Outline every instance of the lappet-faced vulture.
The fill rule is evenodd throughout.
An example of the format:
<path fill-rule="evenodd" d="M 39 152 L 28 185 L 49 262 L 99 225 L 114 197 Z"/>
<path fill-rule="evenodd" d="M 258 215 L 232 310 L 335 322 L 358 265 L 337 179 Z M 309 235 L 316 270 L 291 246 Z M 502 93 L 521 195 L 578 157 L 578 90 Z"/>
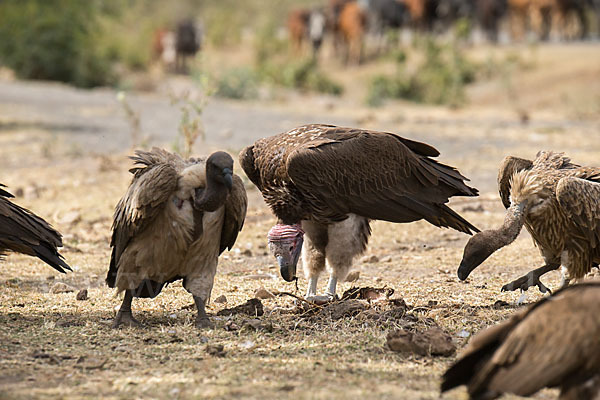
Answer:
<path fill-rule="evenodd" d="M 597 316 L 597 311 L 600 306 L 600 282 L 589 282 L 568 287 L 515 314 L 506 321 L 481 332 L 474 337 L 458 361 L 444 374 L 441 389 L 445 391 L 461 385 L 466 385 L 471 399 L 494 399 L 506 392 L 522 396 L 529 396 L 545 387 L 560 387 L 560 400 L 591 400 L 600 397 L 600 320 Z"/>
<path fill-rule="evenodd" d="M 13 203 L 7 199 L 15 197 L 10 193 L 3 189 L 4 185 L 0 184 L 0 257 L 4 256 L 9 251 L 21 253 L 37 257 L 61 273 L 65 273 L 65 270 L 71 270 L 57 250 L 57 248 L 62 246 L 62 235 L 54 229 L 44 220 L 30 211 Z"/>
<path fill-rule="evenodd" d="M 475 196 L 478 191 L 464 184 L 465 178 L 454 168 L 440 163 L 431 158 L 440 155 L 436 149 L 426 144 L 403 138 L 395 134 L 324 125 L 306 125 L 281 134 L 259 140 L 240 153 L 240 163 L 251 181 L 255 184 L 278 219 L 277 225 L 270 230 L 268 237 L 270 249 L 278 261 L 282 277 L 288 282 L 296 278 L 296 266 L 301 250 L 305 272 L 309 281 L 307 297 L 316 300 L 324 300 L 316 296 L 317 279 L 327 264 L 331 273 L 325 298 L 335 297 L 337 281 L 345 278 L 354 257 L 365 250 L 370 233 L 369 220 L 376 219 L 401 223 L 424 219 L 437 226 L 448 227 L 467 233 L 479 230 L 444 204 L 454 195 Z M 306 242 L 303 246 L 303 236 L 306 231 Z"/>
<path fill-rule="evenodd" d="M 196 323 L 198 327 L 211 326 L 205 311 L 205 305 L 211 293 L 219 255 L 227 248 L 231 249 L 244 222 L 247 205 L 246 193 L 241 179 L 233 173 L 233 159 L 225 152 L 215 152 L 206 159 L 183 159 L 177 155 L 154 147 L 150 152 L 137 151 L 133 159 L 137 165 L 130 170 L 134 176 L 125 196 L 119 201 L 114 214 L 111 262 L 106 280 L 109 287 L 116 287 L 119 292 L 125 291 L 124 299 L 114 323 L 115 328 L 121 324 L 138 325 L 131 312 L 132 297 L 156 297 L 166 284 L 182 278 L 184 286 L 193 296 L 198 312 Z"/>
<path fill-rule="evenodd" d="M 498 229 L 485 230 L 473 236 L 466 245 L 462 261 L 458 270 L 458 275 L 461 280 L 466 279 L 472 271 L 498 249 L 513 242 L 524 225 L 539 248 L 545 265 L 508 284 L 503 286 L 502 290 L 528 289 L 536 284 L 542 293 L 550 290 L 538 279 L 547 272 L 563 266 L 563 285 L 568 284 L 571 279 L 581 278 L 600 262 L 600 168 L 578 166 L 562 153 L 540 151 L 533 161 L 510 156 L 503 160 L 498 176 L 498 181 L 500 196 L 507 212 L 503 225 Z"/>

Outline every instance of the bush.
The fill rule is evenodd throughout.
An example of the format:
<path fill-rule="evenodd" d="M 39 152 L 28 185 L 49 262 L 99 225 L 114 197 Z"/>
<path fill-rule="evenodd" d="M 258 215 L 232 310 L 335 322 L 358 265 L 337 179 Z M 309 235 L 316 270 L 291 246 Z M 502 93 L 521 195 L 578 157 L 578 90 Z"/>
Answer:
<path fill-rule="evenodd" d="M 343 86 L 332 80 L 320 69 L 315 59 L 310 57 L 303 59 L 290 59 L 288 52 L 289 43 L 277 37 L 275 24 L 269 23 L 259 31 L 255 44 L 255 57 L 259 79 L 265 82 L 286 87 L 336 95 L 342 94 Z"/>
<path fill-rule="evenodd" d="M 466 101 L 465 97 L 464 88 L 467 84 L 473 82 L 475 77 L 475 68 L 462 54 L 456 44 L 440 45 L 430 39 L 418 44 L 417 50 L 423 52 L 423 60 L 412 73 L 408 72 L 405 56 L 397 57 L 396 68 L 396 74 L 392 76 L 377 76 L 372 79 L 367 98 L 367 104 L 378 107 L 387 98 L 400 98 L 423 103 L 436 104 L 445 104 L 453 106 L 461 105 Z"/>
<path fill-rule="evenodd" d="M 227 98 L 238 99 L 251 99 L 256 98 L 258 93 L 257 86 L 257 76 L 250 68 L 235 68 L 227 71 L 219 78 L 217 82 L 216 95 Z"/>
<path fill-rule="evenodd" d="M 111 83 L 114 79 L 107 58 L 103 56 L 95 45 L 96 17 L 99 11 L 96 1 L 62 0 L 6 0 L 0 3 L 0 37 L 5 39 L 0 41 L 0 63 L 12 68 L 19 77 L 31 79 L 49 79 L 72 83 L 78 86 L 89 87 Z"/>

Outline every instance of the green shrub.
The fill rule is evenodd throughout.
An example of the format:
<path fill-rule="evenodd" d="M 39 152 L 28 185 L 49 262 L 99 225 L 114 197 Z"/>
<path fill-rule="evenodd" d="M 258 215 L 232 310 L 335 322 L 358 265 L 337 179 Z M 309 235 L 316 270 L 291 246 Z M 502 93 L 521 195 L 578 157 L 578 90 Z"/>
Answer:
<path fill-rule="evenodd" d="M 78 86 L 89 87 L 111 83 L 114 79 L 108 60 L 95 45 L 95 40 L 98 33 L 96 19 L 99 9 L 95 1 L 63 0 L 6 0 L 0 3 L 0 47 L 0 63 L 12 68 L 20 78 L 57 80 L 72 83 Z"/>
<path fill-rule="evenodd" d="M 250 68 L 235 68 L 226 71 L 217 81 L 216 95 L 222 97 L 236 99 L 251 99 L 256 98 L 258 94 L 257 85 L 257 76 Z"/>
<path fill-rule="evenodd" d="M 475 67 L 463 55 L 460 50 L 455 44 L 443 45 L 438 44 L 430 39 L 417 44 L 417 50 L 422 53 L 423 59 L 411 73 L 406 66 L 406 56 L 402 54 L 396 58 L 396 73 L 392 76 L 376 76 L 371 81 L 366 101 L 369 106 L 380 106 L 386 98 L 400 98 L 422 103 L 437 104 L 445 104 L 453 106 L 461 105 L 466 101 L 464 87 L 475 80 Z"/>

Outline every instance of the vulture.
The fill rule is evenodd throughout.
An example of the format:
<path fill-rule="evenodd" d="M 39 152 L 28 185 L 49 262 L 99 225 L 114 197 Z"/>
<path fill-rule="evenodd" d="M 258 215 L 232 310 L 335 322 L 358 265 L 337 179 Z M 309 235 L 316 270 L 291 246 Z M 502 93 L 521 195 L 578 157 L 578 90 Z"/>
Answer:
<path fill-rule="evenodd" d="M 581 400 L 597 398 L 600 394 L 600 320 L 597 316 L 597 310 L 600 305 L 600 282 L 590 282 L 567 287 L 515 314 L 506 321 L 482 331 L 473 338 L 459 360 L 444 373 L 441 386 L 442 392 L 461 385 L 466 385 L 471 399 L 494 399 L 506 392 L 522 396 L 529 396 L 546 387 L 560 389 L 560 399 Z"/>
<path fill-rule="evenodd" d="M 511 243 L 516 239 L 524 225 L 531 235 L 545 262 L 543 266 L 510 283 L 503 286 L 502 291 L 521 289 L 525 290 L 536 285 L 543 294 L 550 290 L 539 280 L 542 275 L 563 265 L 563 286 L 568 284 L 570 280 L 581 278 L 600 262 L 600 168 L 580 166 L 571 162 L 564 154 L 541 150 L 533 161 L 510 156 L 503 160 L 498 176 L 498 183 L 501 200 L 507 211 L 503 225 L 497 229 L 486 230 L 473 236 L 465 246 L 463 257 L 458 270 L 458 277 L 462 280 L 466 279 L 472 271 L 498 249 Z"/>
<path fill-rule="evenodd" d="M 296 280 L 296 266 L 301 252 L 305 274 L 309 280 L 307 300 L 324 301 L 335 297 L 337 281 L 345 278 L 351 266 L 353 258 L 365 250 L 371 232 L 369 222 L 374 219 L 400 223 L 424 219 L 438 227 L 448 227 L 470 234 L 479 230 L 445 204 L 453 196 L 476 196 L 478 192 L 464 183 L 467 179 L 454 168 L 440 163 L 433 159 L 440 153 L 432 146 L 389 133 L 314 124 L 302 126 L 284 133 L 259 140 L 240 152 L 240 163 L 247 176 L 259 189 L 278 220 L 268 234 L 269 248 L 277 260 L 282 278 L 287 281 Z M 316 296 L 317 281 L 326 264 L 331 273 L 325 296 Z"/>
<path fill-rule="evenodd" d="M 37 257 L 58 271 L 64 273 L 71 269 L 57 249 L 62 246 L 62 235 L 54 229 L 44 220 L 30 211 L 13 203 L 7 199 L 15 197 L 10 193 L 3 189 L 4 185 L 0 184 L 0 258 L 10 251 L 21 253 Z"/>
<path fill-rule="evenodd" d="M 183 159 L 178 155 L 154 147 L 150 152 L 138 151 L 131 158 L 136 165 L 130 171 L 133 175 L 132 181 L 125 195 L 118 203 L 115 209 L 111 244 L 112 252 L 106 281 L 109 287 L 125 293 L 123 302 L 112 326 L 126 325 L 135 326 L 140 324 L 132 317 L 131 306 L 133 297 L 154 297 L 160 293 L 164 285 L 182 278 L 185 289 L 192 294 L 198 311 L 196 326 L 200 328 L 212 326 L 205 312 L 205 305 L 210 297 L 219 256 L 226 248 L 231 249 L 244 222 L 247 205 L 246 193 L 241 179 L 233 173 L 233 159 L 226 152 L 215 152 L 206 159 Z"/>

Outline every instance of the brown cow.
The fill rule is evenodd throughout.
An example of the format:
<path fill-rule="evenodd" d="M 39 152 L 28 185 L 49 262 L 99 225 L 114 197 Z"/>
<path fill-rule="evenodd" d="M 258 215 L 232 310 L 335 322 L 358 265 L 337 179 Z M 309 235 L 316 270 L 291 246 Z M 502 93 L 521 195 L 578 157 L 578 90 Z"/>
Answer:
<path fill-rule="evenodd" d="M 300 54 L 302 50 L 304 40 L 307 35 L 308 29 L 308 24 L 310 15 L 310 11 L 305 9 L 297 9 L 291 11 L 288 16 L 287 24 L 290 42 L 292 46 L 292 49 L 295 54 Z"/>
<path fill-rule="evenodd" d="M 430 31 L 432 28 L 436 12 L 436 2 L 432 0 L 398 0 L 404 3 L 409 11 L 413 28 Z"/>
<path fill-rule="evenodd" d="M 573 16 L 577 19 L 578 29 L 578 36 L 582 38 L 586 37 L 588 33 L 588 25 L 582 0 L 508 0 L 511 29 L 513 38 L 521 39 L 528 30 L 532 30 L 543 40 L 548 39 L 552 29 L 556 29 L 561 36 L 565 37 L 569 36 L 567 32 L 569 23 Z"/>
<path fill-rule="evenodd" d="M 365 34 L 367 17 L 366 13 L 357 2 L 353 1 L 344 5 L 340 13 L 337 24 L 340 38 L 343 43 L 346 63 L 356 64 L 360 64 L 362 60 L 363 44 L 363 39 Z"/>

